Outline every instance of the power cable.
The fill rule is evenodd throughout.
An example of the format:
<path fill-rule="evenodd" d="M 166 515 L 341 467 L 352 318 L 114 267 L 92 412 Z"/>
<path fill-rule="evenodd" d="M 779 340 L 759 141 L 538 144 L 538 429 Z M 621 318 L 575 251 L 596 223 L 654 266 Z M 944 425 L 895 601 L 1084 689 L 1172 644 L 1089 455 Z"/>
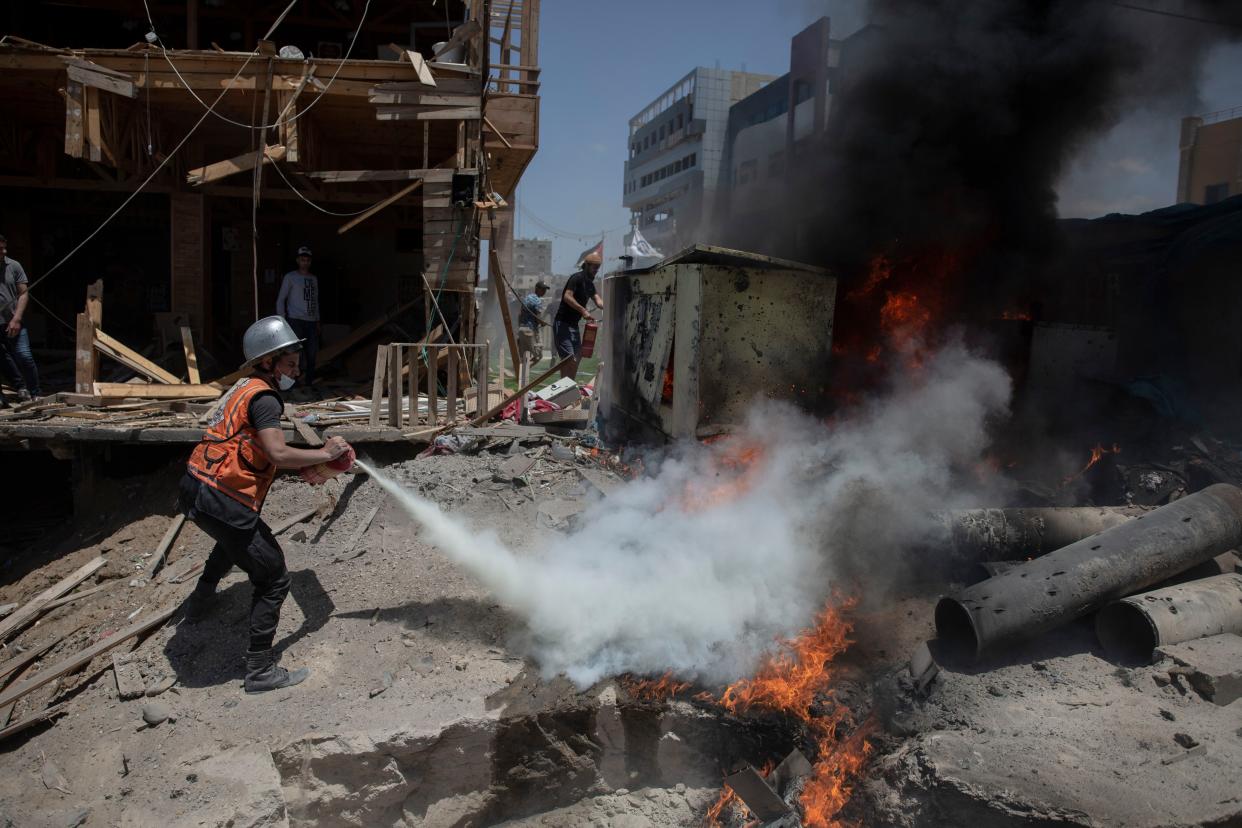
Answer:
<path fill-rule="evenodd" d="M 1180 19 L 1212 25 L 1219 25 L 1227 28 L 1242 29 L 1242 22 L 1237 22 L 1222 20 L 1216 20 L 1178 12 L 1134 5 L 1117 0 L 1113 0 L 1112 5 L 1124 9 Z"/>
<path fill-rule="evenodd" d="M 371 205 L 355 212 L 340 212 L 329 210 L 314 202 L 306 196 L 291 182 L 282 169 L 280 164 L 274 162 L 272 165 L 276 170 L 285 183 L 299 198 L 310 206 L 328 215 L 345 218 L 353 217 L 366 212 L 372 209 L 380 203 L 388 198 L 388 195 Z"/>
<path fill-rule="evenodd" d="M 57 271 L 117 217 L 145 188 L 164 168 L 204 122 L 227 92 L 231 90 L 234 82 L 239 78 L 251 61 L 259 53 L 255 52 L 250 54 L 234 76 L 225 86 L 201 117 L 195 123 L 181 140 L 155 168 L 125 199 L 122 203 L 81 242 L 37 279 L 28 285 L 29 292 Z M 3 307 L 5 311 L 16 303 L 15 298 Z"/>
<path fill-rule="evenodd" d="M 366 0 L 361 18 L 344 56 L 326 85 L 310 103 L 289 118 L 285 117 L 295 102 L 291 99 L 282 110 L 274 123 L 258 125 L 237 121 L 219 113 L 212 113 L 218 120 L 249 130 L 265 130 L 292 123 L 311 110 L 324 96 L 335 81 L 344 65 L 348 61 L 368 15 L 371 0 Z M 148 0 L 143 0 L 149 24 L 164 59 L 190 95 L 203 106 L 207 106 L 184 77 L 168 54 L 168 50 L 156 31 L 156 27 L 149 8 Z M 267 41 L 274 32 L 276 27 L 300 0 L 292 0 L 262 39 Z"/>

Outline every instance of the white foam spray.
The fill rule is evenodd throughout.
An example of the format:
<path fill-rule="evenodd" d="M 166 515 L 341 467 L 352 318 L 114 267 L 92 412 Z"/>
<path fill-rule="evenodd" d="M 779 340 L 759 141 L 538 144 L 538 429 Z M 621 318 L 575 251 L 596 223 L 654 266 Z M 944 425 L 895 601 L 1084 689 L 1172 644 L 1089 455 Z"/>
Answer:
<path fill-rule="evenodd" d="M 492 531 L 475 531 L 365 463 L 359 463 L 427 532 L 427 539 L 469 572 L 526 624 L 524 646 L 548 674 L 563 673 L 582 686 L 623 671 L 654 675 L 669 671 L 710 681 L 731 681 L 752 672 L 764 650 L 807 624 L 841 578 L 873 563 L 883 572 L 888 551 L 914 539 L 927 528 L 926 512 L 952 506 L 966 498 L 951 472 L 976 462 L 986 447 L 985 421 L 1006 409 L 1010 383 L 999 366 L 952 345 L 930 359 L 919 374 L 830 428 L 784 406 L 758 405 L 740 433 L 741 441 L 761 446 L 762 460 L 747 473 L 744 484 L 716 498 L 701 496 L 720 484 L 728 485 L 737 473 L 718 462 L 731 446 L 684 445 L 651 476 L 632 481 L 583 513 L 576 532 L 550 539 L 543 548 L 519 554 L 505 547 Z"/>

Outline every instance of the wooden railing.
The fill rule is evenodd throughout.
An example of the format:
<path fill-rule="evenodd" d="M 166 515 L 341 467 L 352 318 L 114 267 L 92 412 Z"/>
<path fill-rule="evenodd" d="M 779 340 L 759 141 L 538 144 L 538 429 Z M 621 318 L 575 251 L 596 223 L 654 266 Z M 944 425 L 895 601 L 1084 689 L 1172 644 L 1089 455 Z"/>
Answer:
<path fill-rule="evenodd" d="M 436 427 L 442 423 L 451 424 L 457 420 L 459 400 L 473 379 L 477 411 L 486 410 L 489 403 L 488 369 L 490 356 L 490 342 L 474 344 L 428 342 L 383 344 L 377 347 L 371 406 L 370 426 L 379 426 L 383 417 L 386 425 L 397 428 L 425 426 Z M 446 374 L 443 418 L 439 390 L 439 376 L 442 363 Z M 425 418 L 420 411 L 420 401 L 424 397 L 428 403 Z"/>
<path fill-rule="evenodd" d="M 484 25 L 486 59 L 482 68 L 487 76 L 486 91 L 503 94 L 538 94 L 540 83 L 538 52 L 539 0 L 494 0 L 485 6 L 482 0 L 474 0 L 482 14 L 485 7 L 489 16 Z"/>

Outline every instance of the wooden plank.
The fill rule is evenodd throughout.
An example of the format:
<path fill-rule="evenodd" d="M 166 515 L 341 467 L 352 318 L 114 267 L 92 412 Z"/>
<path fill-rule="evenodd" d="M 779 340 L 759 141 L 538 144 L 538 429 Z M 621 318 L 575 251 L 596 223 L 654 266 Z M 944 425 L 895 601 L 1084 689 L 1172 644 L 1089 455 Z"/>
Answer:
<path fill-rule="evenodd" d="M 129 383 L 112 383 L 96 382 L 94 386 L 94 393 L 100 397 L 119 398 L 130 397 L 142 399 L 183 399 L 204 398 L 213 399 L 220 396 L 221 389 L 211 384 L 201 385 L 180 384 L 176 385 Z"/>
<path fill-rule="evenodd" d="M 232 158 L 190 170 L 185 177 L 189 184 L 196 186 L 219 180 L 238 173 L 253 170 L 258 161 L 259 153 L 255 151 L 245 153 Z M 284 159 L 288 148 L 283 145 L 267 145 L 263 151 L 263 163 L 267 164 Z"/>
<path fill-rule="evenodd" d="M 519 357 L 519 352 L 509 310 L 509 306 L 502 284 L 505 278 L 501 268 L 500 259 L 493 243 L 489 248 L 489 259 L 491 267 L 491 276 L 489 280 L 493 284 L 498 301 L 501 316 L 510 352 L 514 377 L 518 377 Z"/>
<path fill-rule="evenodd" d="M 76 319 L 75 372 L 75 391 L 80 394 L 94 394 L 93 387 L 98 374 L 98 358 L 94 345 L 95 327 L 87 313 L 78 313 Z"/>
<path fill-rule="evenodd" d="M 434 76 L 420 53 L 409 48 L 405 53 L 407 58 L 414 69 L 418 77 L 419 83 L 433 88 L 437 86 Z"/>
<path fill-rule="evenodd" d="M 132 99 L 138 97 L 133 78 L 123 73 L 112 70 L 87 61 L 72 59 L 67 62 L 66 71 L 69 79 L 78 83 Z"/>
<path fill-rule="evenodd" d="M 71 157 L 78 158 L 84 157 L 85 151 L 85 124 L 84 115 L 85 107 L 84 88 L 82 84 L 70 80 L 61 94 L 65 101 L 66 111 L 64 152 Z"/>
<path fill-rule="evenodd" d="M 90 318 L 93 325 L 97 328 L 102 327 L 102 305 L 104 284 L 102 279 L 98 279 L 87 286 L 86 297 L 86 313 Z"/>
<path fill-rule="evenodd" d="M 447 417 L 446 422 L 450 424 L 455 421 L 457 413 L 458 391 L 458 347 L 450 345 L 448 348 L 446 402 Z"/>
<path fill-rule="evenodd" d="M 470 108 L 481 107 L 481 95 L 448 95 L 411 91 L 394 91 L 392 92 L 379 92 L 369 98 L 370 103 L 378 105 L 396 105 L 409 106 Z"/>
<path fill-rule="evenodd" d="M 0 664 L 0 680 L 5 679 L 21 671 L 59 643 L 66 636 L 60 636 L 51 639 L 42 645 L 29 650 Z"/>
<path fill-rule="evenodd" d="M 98 90 L 92 87 L 84 87 L 83 96 L 83 111 L 86 146 L 86 157 L 91 161 L 99 162 L 103 160 L 102 146 L 103 147 L 101 119 Z"/>
<path fill-rule="evenodd" d="M 343 339 L 322 349 L 318 357 L 318 364 L 324 365 L 334 358 L 351 349 L 393 319 L 412 308 L 419 300 L 415 299 L 402 304 L 392 310 L 361 325 L 353 330 Z"/>
<path fill-rule="evenodd" d="M 190 328 L 184 325 L 180 329 L 182 342 L 187 368 L 188 383 L 197 385 L 201 383 L 201 379 L 198 367 L 192 332 Z"/>
<path fill-rule="evenodd" d="M 181 385 L 180 379 L 145 357 L 99 329 L 94 329 L 94 348 L 101 353 L 152 380 L 169 385 Z"/>
<path fill-rule="evenodd" d="M 376 121 L 428 121 L 451 120 L 455 121 L 468 120 L 481 120 L 482 112 L 479 107 L 442 108 L 436 107 L 399 106 L 378 106 L 376 110 Z"/>
<path fill-rule="evenodd" d="M 337 230 L 338 234 L 343 234 L 402 198 L 412 193 L 423 185 L 423 179 L 417 179 L 410 184 L 372 207 L 365 212 L 352 219 Z"/>
<path fill-rule="evenodd" d="M 454 170 L 450 169 L 431 168 L 430 169 L 366 170 L 318 171 L 304 173 L 309 177 L 328 183 L 347 183 L 371 181 L 388 181 L 422 179 L 427 183 L 451 183 L 454 173 L 477 175 L 477 169 Z"/>
<path fill-rule="evenodd" d="M 11 703 L 66 674 L 85 666 L 98 656 L 140 635 L 161 625 L 169 619 L 178 608 L 174 606 L 156 612 L 144 619 L 105 638 L 93 645 L 66 658 L 52 666 L 0 693 L 0 707 Z M 4 731 L 0 731 L 1 738 Z"/>
<path fill-rule="evenodd" d="M 325 442 L 322 438 L 303 418 L 292 416 L 289 418 L 295 429 L 305 442 L 312 447 L 318 447 L 323 446 Z"/>
<path fill-rule="evenodd" d="M 496 127 L 486 116 L 483 116 L 483 122 L 487 127 L 507 148 L 512 149 L 513 145 L 508 139 L 503 132 Z"/>
<path fill-rule="evenodd" d="M 533 380 L 526 384 L 481 415 L 471 421 L 471 425 L 478 425 L 490 419 L 497 414 L 501 413 L 505 407 L 515 400 L 520 399 L 528 392 L 558 371 L 572 357 L 565 357 Z"/>
<path fill-rule="evenodd" d="M 349 552 L 355 549 L 359 543 L 381 508 L 382 503 L 373 507 L 363 518 L 341 549 L 342 553 Z"/>
<path fill-rule="evenodd" d="M 44 609 L 48 612 L 61 606 L 63 606 L 104 591 L 112 587 L 121 582 L 120 578 L 106 581 L 102 584 L 88 589 L 73 593 L 57 599 L 47 604 Z"/>
<path fill-rule="evenodd" d="M 0 730 L 0 741 L 40 723 L 68 712 L 64 709 L 69 702 L 64 702 L 32 715 L 16 723 L 7 726 Z"/>
<path fill-rule="evenodd" d="M 428 424 L 434 426 L 439 424 L 438 383 L 440 349 L 434 346 L 426 348 L 427 361 L 428 395 Z"/>
<path fill-rule="evenodd" d="M 185 513 L 179 513 L 174 517 L 154 552 L 151 561 L 146 570 L 145 576 L 148 581 L 152 579 L 163 565 L 168 551 L 185 522 L 186 518 Z"/>
<path fill-rule="evenodd" d="M 388 426 L 400 428 L 402 419 L 402 383 L 401 379 L 402 353 L 403 349 L 398 345 L 389 345 L 388 373 Z"/>
<path fill-rule="evenodd" d="M 414 369 L 416 365 L 421 368 L 418 363 L 418 349 L 414 347 L 405 348 L 406 356 L 405 372 L 407 377 L 409 404 L 408 410 L 410 427 L 415 428 L 420 424 L 419 405 L 419 382 L 422 372 Z"/>
<path fill-rule="evenodd" d="M 369 421 L 369 426 L 376 427 L 380 425 L 380 407 L 382 403 L 386 376 L 389 351 L 389 346 L 385 345 L 377 346 L 371 398 L 371 411 Z"/>
<path fill-rule="evenodd" d="M 304 521 L 315 515 L 325 507 L 321 504 L 297 513 L 274 525 L 271 528 L 273 535 L 278 535 L 295 525 Z"/>
<path fill-rule="evenodd" d="M 106 561 L 102 556 L 93 559 L 36 596 L 11 615 L 0 621 L 0 641 L 4 641 L 33 621 L 45 610 L 47 604 L 69 592 L 105 565 Z"/>
<path fill-rule="evenodd" d="M 490 340 L 485 340 L 480 354 L 477 358 L 475 369 L 477 373 L 476 380 L 476 413 L 485 409 L 490 402 L 490 388 L 488 378 L 488 374 L 490 362 Z"/>

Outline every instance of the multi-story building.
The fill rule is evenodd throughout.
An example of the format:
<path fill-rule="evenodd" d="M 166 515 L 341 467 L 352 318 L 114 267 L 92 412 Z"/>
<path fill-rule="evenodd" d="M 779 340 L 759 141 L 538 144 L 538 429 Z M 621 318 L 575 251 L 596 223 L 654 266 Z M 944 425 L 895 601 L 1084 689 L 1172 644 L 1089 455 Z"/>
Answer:
<path fill-rule="evenodd" d="M 532 289 L 541 278 L 551 283 L 552 269 L 552 241 L 539 239 L 515 239 L 513 249 L 513 276 L 511 280 L 516 290 L 525 292 Z"/>
<path fill-rule="evenodd" d="M 625 165 L 623 205 L 631 211 L 634 221 L 651 244 L 667 254 L 695 241 L 708 241 L 711 208 L 715 203 L 725 145 L 729 107 L 757 91 L 774 78 L 769 75 L 699 67 L 690 72 L 630 120 L 628 158 Z"/>
<path fill-rule="evenodd" d="M 1187 117 L 1182 120 L 1177 200 L 1181 203 L 1211 204 L 1234 195 L 1242 194 L 1242 106 L 1201 116 Z"/>

